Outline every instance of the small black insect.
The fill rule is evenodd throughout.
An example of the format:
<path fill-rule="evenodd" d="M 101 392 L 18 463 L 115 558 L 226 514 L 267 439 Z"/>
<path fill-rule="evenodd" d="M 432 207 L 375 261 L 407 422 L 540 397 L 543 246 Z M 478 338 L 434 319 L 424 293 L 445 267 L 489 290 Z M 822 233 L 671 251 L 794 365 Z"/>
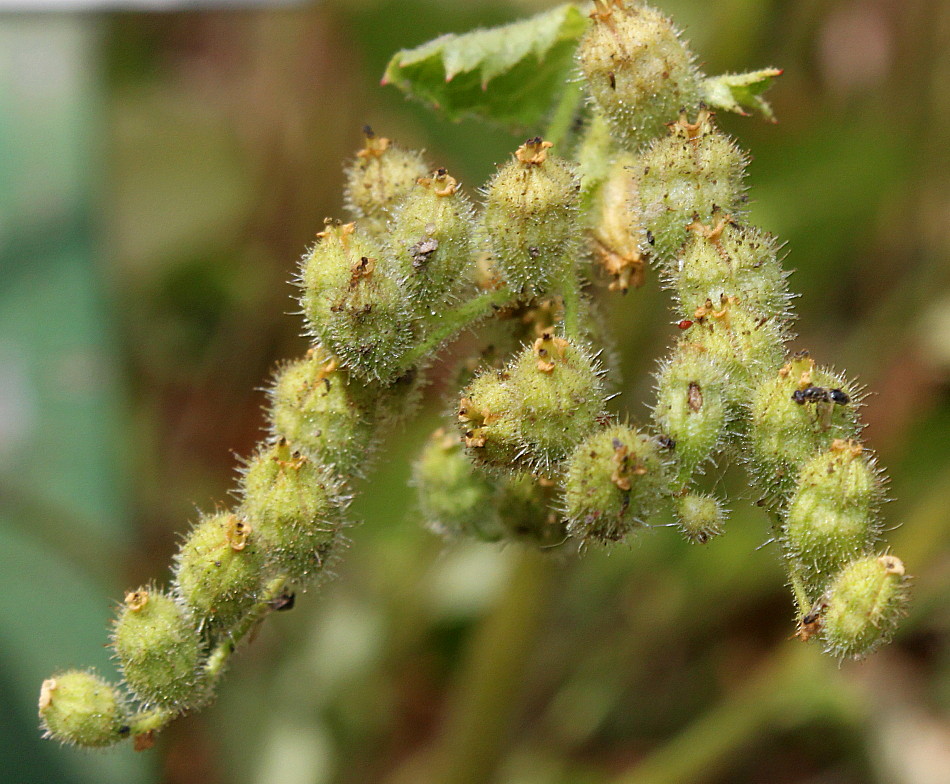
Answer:
<path fill-rule="evenodd" d="M 843 405 L 848 405 L 851 401 L 850 397 L 839 388 L 831 389 L 815 386 L 810 386 L 804 389 L 798 389 L 793 392 L 791 396 L 793 401 L 798 404 L 802 405 L 807 402 L 822 402 Z"/>

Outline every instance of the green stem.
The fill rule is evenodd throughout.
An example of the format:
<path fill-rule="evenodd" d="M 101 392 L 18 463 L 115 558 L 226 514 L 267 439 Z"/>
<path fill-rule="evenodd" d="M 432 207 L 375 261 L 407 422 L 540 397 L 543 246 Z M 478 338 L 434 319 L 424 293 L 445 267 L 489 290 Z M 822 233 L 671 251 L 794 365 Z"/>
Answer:
<path fill-rule="evenodd" d="M 426 356 L 437 349 L 441 343 L 458 332 L 490 314 L 495 308 L 505 304 L 514 297 L 508 287 L 484 292 L 456 307 L 445 311 L 441 314 L 439 323 L 410 351 L 402 359 L 403 372 L 407 372 Z"/>
<path fill-rule="evenodd" d="M 563 301 L 564 317 L 563 324 L 566 337 L 577 341 L 582 335 L 580 323 L 581 297 L 580 284 L 576 268 L 572 262 L 564 277 L 561 287 Z"/>
<path fill-rule="evenodd" d="M 557 105 L 554 110 L 543 138 L 555 145 L 560 144 L 570 133 L 574 125 L 576 116 L 583 97 L 583 85 L 580 79 L 568 82 Z"/>

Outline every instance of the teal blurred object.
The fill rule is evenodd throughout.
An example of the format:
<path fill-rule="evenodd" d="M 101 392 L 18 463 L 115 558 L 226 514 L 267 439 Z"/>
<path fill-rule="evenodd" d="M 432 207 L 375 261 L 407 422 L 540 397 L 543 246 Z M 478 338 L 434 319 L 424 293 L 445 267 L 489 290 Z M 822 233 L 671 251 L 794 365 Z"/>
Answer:
<path fill-rule="evenodd" d="M 0 699 L 5 717 L 0 724 L 0 782 L 118 782 L 134 784 L 150 781 L 152 760 L 128 748 L 95 755 L 77 753 L 40 739 L 35 705 L 42 680 L 59 669 L 92 664 L 103 674 L 114 674 L 102 636 L 118 587 L 113 583 L 129 533 L 123 529 L 123 494 L 118 451 L 121 403 L 111 325 L 92 215 L 98 177 L 101 124 L 96 62 L 98 22 L 91 17 L 21 17 L 0 18 L 0 577 Z"/>

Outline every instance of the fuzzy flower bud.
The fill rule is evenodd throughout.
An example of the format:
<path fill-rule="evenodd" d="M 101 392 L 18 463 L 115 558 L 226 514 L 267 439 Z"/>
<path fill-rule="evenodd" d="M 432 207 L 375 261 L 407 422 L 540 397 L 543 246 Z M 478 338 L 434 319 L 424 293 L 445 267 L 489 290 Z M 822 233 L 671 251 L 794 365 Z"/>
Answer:
<path fill-rule="evenodd" d="M 641 156 L 638 179 L 638 220 L 644 231 L 641 248 L 661 265 L 669 266 L 688 237 L 688 227 L 696 220 L 703 224 L 716 226 L 723 214 L 735 217 L 744 205 L 743 173 L 748 160 L 735 144 L 715 127 L 710 113 L 703 108 L 695 122 L 689 122 L 685 115 L 671 125 L 669 135 L 658 140 Z"/>
<path fill-rule="evenodd" d="M 690 492 L 677 499 L 675 507 L 675 515 L 678 526 L 688 541 L 692 543 L 704 544 L 714 537 L 723 533 L 726 514 L 719 500 L 710 495 L 696 492 Z"/>
<path fill-rule="evenodd" d="M 620 156 L 611 166 L 604 181 L 599 190 L 592 211 L 596 216 L 591 233 L 591 241 L 595 260 L 612 279 L 608 289 L 625 293 L 632 287 L 640 287 L 645 279 L 645 258 L 640 248 L 642 230 L 635 223 L 631 205 L 635 203 L 637 190 L 634 169 L 636 157 L 629 153 Z"/>
<path fill-rule="evenodd" d="M 359 476 L 363 474 L 368 462 L 367 453 L 374 431 L 374 396 L 372 388 L 353 379 L 335 358 L 318 349 L 312 349 L 305 358 L 280 367 L 270 392 L 272 430 L 275 437 L 286 439 L 310 459 L 320 459 L 342 476 Z"/>
<path fill-rule="evenodd" d="M 391 208 L 412 189 L 417 180 L 427 175 L 428 169 L 420 153 L 403 149 L 386 138 L 376 136 L 370 128 L 364 128 L 365 144 L 347 170 L 344 200 L 351 213 L 362 222 L 370 233 L 379 236 L 384 236 Z"/>
<path fill-rule="evenodd" d="M 203 658 L 201 636 L 180 605 L 171 597 L 158 591 L 143 588 L 127 594 L 114 628 L 113 643 L 126 683 L 135 696 L 145 703 L 178 709 L 190 707 L 201 701 L 205 694 L 205 684 L 199 668 Z"/>
<path fill-rule="evenodd" d="M 320 571 L 337 542 L 344 523 L 343 513 L 344 503 L 336 483 L 322 466 L 293 450 L 287 442 L 280 442 L 256 455 L 249 463 L 243 477 L 242 488 L 243 499 L 240 512 L 253 531 L 256 544 L 276 570 L 298 580 Z"/>
<path fill-rule="evenodd" d="M 474 226 L 472 206 L 460 189 L 457 182 L 442 168 L 430 176 L 421 178 L 394 209 L 388 232 L 388 242 L 395 270 L 410 297 L 412 309 L 423 318 L 435 315 L 433 311 L 455 297 L 471 283 L 474 271 L 474 251 L 473 242 Z"/>
<path fill-rule="evenodd" d="M 389 382 L 400 372 L 402 355 L 411 345 L 413 329 L 407 298 L 395 279 L 387 273 L 382 247 L 352 224 L 338 225 L 329 224 L 304 262 L 301 277 L 303 291 L 301 303 L 310 333 L 327 349 L 339 357 L 353 373 L 365 379 Z"/>
<path fill-rule="evenodd" d="M 840 375 L 819 367 L 806 354 L 796 356 L 771 377 L 759 383 L 752 392 L 749 429 L 749 464 L 771 496 L 781 495 L 791 491 L 805 462 L 817 452 L 828 449 L 836 439 L 845 440 L 855 438 L 859 430 L 854 389 Z"/>
<path fill-rule="evenodd" d="M 573 262 L 580 236 L 577 209 L 580 186 L 572 165 L 548 154 L 549 143 L 536 138 L 528 141 L 517 150 L 514 160 L 502 167 L 489 184 L 483 218 L 483 231 L 497 266 L 512 290 L 529 295 L 543 293 L 557 284 Z"/>
<path fill-rule="evenodd" d="M 447 538 L 469 537 L 488 542 L 498 541 L 504 534 L 493 505 L 498 484 L 483 471 L 478 469 L 466 453 L 458 436 L 448 432 L 445 428 L 439 428 L 431 436 L 413 466 L 413 483 L 416 487 L 419 506 L 425 525 L 434 532 Z"/>
<path fill-rule="evenodd" d="M 71 670 L 45 680 L 42 685 L 39 701 L 39 714 L 42 726 L 47 736 L 65 743 L 86 747 L 104 747 L 116 743 L 128 735 L 127 717 L 125 707 L 117 690 L 110 684 L 91 672 Z"/>
<path fill-rule="evenodd" d="M 583 541 L 611 542 L 623 539 L 639 527 L 658 510 L 669 481 L 660 449 L 655 440 L 627 425 L 615 425 L 589 437 L 577 447 L 568 461 L 564 487 L 564 510 L 570 535 Z"/>
<path fill-rule="evenodd" d="M 528 473 L 518 473 L 503 479 L 495 503 L 498 517 L 506 538 L 542 549 L 551 549 L 563 544 L 567 538 L 566 527 L 554 507 L 554 483 L 548 479 L 536 477 Z"/>
<path fill-rule="evenodd" d="M 900 559 L 891 555 L 875 556 L 871 555 L 857 560 L 844 567 L 831 584 L 824 600 L 824 611 L 821 619 L 822 637 L 829 651 L 837 656 L 859 658 L 865 656 L 890 638 L 904 612 L 907 596 L 905 569 Z"/>
<path fill-rule="evenodd" d="M 787 552 L 803 569 L 806 580 L 818 594 L 828 580 L 852 559 L 868 550 L 877 532 L 875 508 L 881 494 L 880 479 L 867 455 L 856 441 L 833 441 L 830 448 L 813 456 L 800 470 L 797 487 L 787 508 L 783 530 L 783 537 Z"/>
<path fill-rule="evenodd" d="M 682 107 L 693 108 L 699 103 L 701 77 L 693 62 L 693 57 L 669 19 L 656 10 L 637 2 L 628 5 L 620 0 L 595 0 L 592 22 L 579 45 L 577 56 L 592 97 L 609 122 L 614 137 L 623 148 L 635 151 L 663 132 L 665 124 L 674 120 Z"/>
<path fill-rule="evenodd" d="M 176 587 L 178 593 L 200 623 L 206 619 L 215 627 L 228 628 L 238 621 L 256 602 L 266 575 L 264 554 L 257 544 L 254 532 L 246 521 L 229 511 L 202 518 L 186 537 L 176 557 L 175 571 Z"/>

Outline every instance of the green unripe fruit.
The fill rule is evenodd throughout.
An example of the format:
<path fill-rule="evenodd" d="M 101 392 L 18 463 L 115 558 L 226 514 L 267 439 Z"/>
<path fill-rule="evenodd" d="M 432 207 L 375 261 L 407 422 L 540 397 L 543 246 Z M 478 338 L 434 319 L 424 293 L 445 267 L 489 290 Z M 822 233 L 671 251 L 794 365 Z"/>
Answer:
<path fill-rule="evenodd" d="M 542 549 L 550 549 L 562 545 L 567 537 L 566 527 L 554 508 L 554 483 L 546 479 L 535 477 L 527 473 L 518 473 L 503 480 L 495 503 L 500 523 L 507 538 Z"/>
<path fill-rule="evenodd" d="M 743 174 L 747 161 L 745 156 L 731 140 L 715 128 L 709 112 L 703 109 L 695 123 L 688 122 L 685 116 L 671 125 L 669 135 L 657 141 L 641 156 L 638 179 L 638 221 L 645 231 L 641 249 L 663 266 L 670 265 L 687 239 L 689 226 L 698 220 L 701 224 L 716 225 L 723 214 L 734 216 L 740 212 L 744 204 Z"/>
<path fill-rule="evenodd" d="M 352 380 L 346 370 L 340 367 L 335 357 L 327 356 L 321 349 L 312 349 L 304 359 L 289 363 L 280 368 L 270 392 L 272 429 L 276 437 L 286 439 L 310 459 L 319 459 L 343 476 L 362 476 L 368 463 L 367 453 L 374 431 L 373 410 L 375 396 L 365 384 Z"/>
<path fill-rule="evenodd" d="M 321 570 L 337 542 L 344 523 L 344 502 L 339 493 L 339 487 L 324 467 L 292 449 L 286 442 L 281 442 L 257 454 L 249 463 L 243 477 L 241 515 L 250 525 L 256 544 L 276 571 L 294 580 L 300 580 Z"/>
<path fill-rule="evenodd" d="M 514 468 L 518 463 L 522 449 L 517 420 L 513 410 L 515 402 L 512 397 L 506 371 L 487 370 L 481 373 L 463 390 L 457 413 L 458 422 L 468 454 L 477 462 L 501 468 Z"/>
<path fill-rule="evenodd" d="M 665 124 L 673 121 L 682 107 L 695 108 L 700 100 L 700 74 L 693 63 L 693 57 L 669 19 L 656 10 L 638 3 L 628 6 L 618 0 L 595 0 L 595 11 L 591 14 L 593 21 L 579 44 L 577 56 L 592 98 L 609 122 L 614 138 L 626 149 L 635 151 L 664 132 Z"/>
<path fill-rule="evenodd" d="M 126 684 L 138 699 L 145 703 L 175 709 L 185 709 L 199 703 L 205 696 L 205 684 L 200 668 L 203 656 L 201 635 L 186 615 L 183 609 L 172 597 L 154 590 L 140 589 L 127 594 L 114 628 L 113 645 L 121 665 Z"/>
<path fill-rule="evenodd" d="M 594 202 L 593 212 L 596 216 L 592 224 L 591 237 L 595 260 L 612 279 L 608 289 L 626 293 L 630 287 L 640 287 L 645 279 L 645 259 L 640 249 L 642 230 L 634 221 L 634 213 L 631 208 L 636 198 L 637 188 L 633 170 L 636 159 L 631 153 L 620 156 L 611 166 Z"/>
<path fill-rule="evenodd" d="M 432 176 L 422 178 L 396 206 L 389 227 L 388 242 L 395 270 L 410 297 L 412 310 L 423 317 L 436 317 L 435 311 L 471 284 L 474 271 L 474 251 L 472 239 L 474 232 L 473 210 L 469 201 L 459 189 L 458 184 L 444 169 L 439 169 Z"/>
<path fill-rule="evenodd" d="M 893 555 L 871 556 L 859 559 L 844 567 L 831 584 L 824 600 L 824 610 L 821 622 L 823 639 L 829 651 L 837 656 L 859 658 L 866 655 L 889 639 L 903 614 L 907 599 L 906 581 L 904 564 Z"/>
<path fill-rule="evenodd" d="M 575 343 L 546 332 L 517 356 L 509 368 L 507 382 L 513 402 L 512 413 L 528 464 L 543 471 L 569 455 L 574 449 L 597 425 L 598 417 L 603 413 L 604 393 L 600 370 L 586 351 Z"/>
<path fill-rule="evenodd" d="M 689 237 L 677 263 L 673 265 L 667 276 L 667 283 L 675 289 L 683 317 L 690 319 L 695 311 L 703 307 L 707 301 L 720 302 L 725 294 L 737 297 L 745 311 L 755 317 L 784 315 L 788 312 L 787 276 L 778 259 L 778 247 L 773 237 L 753 227 L 745 227 L 723 219 L 713 228 L 697 223 L 691 224 Z"/>
<path fill-rule="evenodd" d="M 732 382 L 720 363 L 687 342 L 681 342 L 670 359 L 660 368 L 657 380 L 657 401 L 652 413 L 659 431 L 674 441 L 673 452 L 680 466 L 679 477 L 683 483 L 708 459 L 727 434 L 737 392 L 742 389 Z"/>
<path fill-rule="evenodd" d="M 518 149 L 514 159 L 497 173 L 488 186 L 482 228 L 497 267 L 513 291 L 529 295 L 541 294 L 556 286 L 573 264 L 580 237 L 578 218 L 579 182 L 572 166 L 568 162 L 548 155 L 549 143 L 537 138 L 527 142 Z"/>
<path fill-rule="evenodd" d="M 677 499 L 675 507 L 675 514 L 678 526 L 688 541 L 692 543 L 704 544 L 714 537 L 723 534 L 726 513 L 718 499 L 710 495 L 694 492 L 690 492 Z"/>
<path fill-rule="evenodd" d="M 256 602 L 267 574 L 264 554 L 257 545 L 254 532 L 248 523 L 229 511 L 202 518 L 185 539 L 176 558 L 175 578 L 177 591 L 200 625 L 206 622 L 216 629 L 225 629 L 234 625 Z"/>
<path fill-rule="evenodd" d="M 853 389 L 839 376 L 830 371 L 816 367 L 814 361 L 806 355 L 799 355 L 784 366 L 774 376 L 759 383 L 752 391 L 749 426 L 749 466 L 773 495 L 782 495 L 791 491 L 805 462 L 817 452 L 827 450 L 836 439 L 844 440 L 856 438 L 859 428 Z M 841 402 L 835 402 L 832 397 L 838 397 Z"/>
<path fill-rule="evenodd" d="M 697 350 L 705 352 L 710 360 L 718 364 L 729 376 L 737 395 L 741 395 L 743 387 L 750 385 L 779 366 L 784 355 L 784 343 L 787 337 L 784 323 L 776 318 L 758 316 L 747 311 L 739 297 L 725 297 L 714 303 L 709 301 L 691 314 L 693 323 L 687 329 L 686 338 Z"/>
<path fill-rule="evenodd" d="M 391 208 L 412 189 L 420 177 L 425 177 L 429 170 L 420 153 L 403 149 L 386 138 L 376 137 L 368 127 L 364 129 L 366 139 L 364 149 L 357 153 L 356 160 L 347 168 L 344 195 L 345 203 L 354 216 L 359 219 L 369 233 L 382 237 L 385 233 Z"/>
<path fill-rule="evenodd" d="M 881 491 L 879 477 L 860 445 L 852 441 L 834 441 L 829 449 L 815 455 L 805 463 L 799 475 L 796 489 L 787 508 L 784 526 L 784 543 L 788 553 L 803 569 L 803 576 L 816 595 L 820 594 L 826 582 L 846 564 L 869 549 L 876 534 L 875 506 L 880 499 Z"/>
<path fill-rule="evenodd" d="M 493 542 L 499 540 L 504 534 L 493 505 L 497 489 L 497 482 L 475 466 L 465 451 L 458 436 L 439 427 L 431 436 L 413 466 L 413 483 L 416 488 L 419 506 L 425 525 L 434 532 L 447 538 L 472 537 L 481 541 Z"/>
<path fill-rule="evenodd" d="M 401 371 L 401 359 L 412 343 L 413 326 L 406 294 L 384 268 L 382 248 L 350 223 L 342 226 L 331 225 L 319 235 L 319 241 L 305 260 L 301 278 L 304 291 L 300 299 L 310 334 L 344 363 L 350 371 L 363 378 L 385 382 L 392 381 Z"/>
<path fill-rule="evenodd" d="M 564 484 L 564 510 L 570 534 L 584 542 L 595 541 L 604 543 L 623 539 L 644 524 L 659 508 L 669 481 L 661 452 L 655 440 L 629 426 L 617 425 L 590 436 L 575 449 L 568 462 Z"/>
<path fill-rule="evenodd" d="M 42 685 L 39 701 L 39 713 L 42 727 L 48 737 L 67 743 L 85 747 L 104 747 L 117 743 L 129 734 L 126 710 L 118 691 L 109 683 L 90 672 L 71 670 L 45 680 Z"/>

